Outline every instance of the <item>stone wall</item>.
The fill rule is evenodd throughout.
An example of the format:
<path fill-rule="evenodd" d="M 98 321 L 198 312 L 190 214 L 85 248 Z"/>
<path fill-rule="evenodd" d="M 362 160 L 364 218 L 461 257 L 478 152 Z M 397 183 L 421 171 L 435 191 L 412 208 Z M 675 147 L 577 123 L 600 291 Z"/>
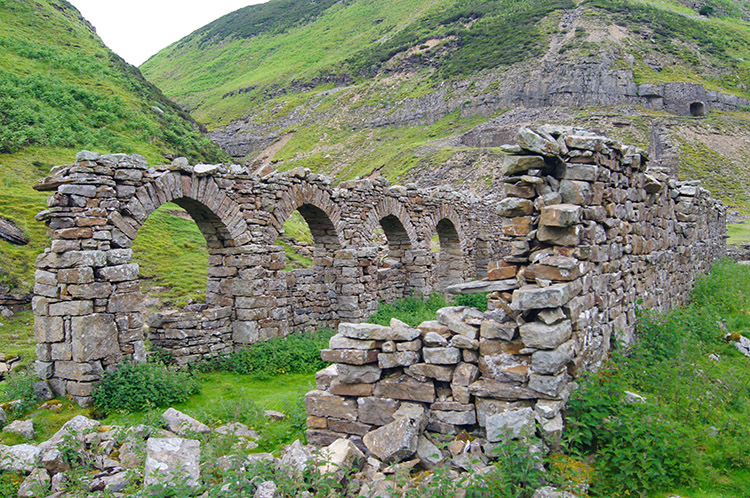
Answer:
<path fill-rule="evenodd" d="M 546 125 L 538 130 L 520 129 L 516 145 L 506 147 L 505 178 L 507 197 L 498 203 L 503 235 L 510 237 L 511 254 L 489 265 L 488 280 L 454 285 L 447 290 L 457 293 L 490 291 L 488 313 L 466 308 L 445 308 L 437 312 L 437 320 L 413 328 L 394 320 L 389 327 L 367 324 L 342 324 L 321 357 L 335 364 L 317 374 L 317 390 L 307 393 L 308 439 L 321 446 L 345 436 L 374 454 L 389 461 L 411 458 L 425 440 L 437 443 L 441 434 L 473 433 L 490 447 L 508 432 L 517 437 L 522 429 L 534 432 L 537 421 L 546 440 L 554 442 L 563 429 L 562 409 L 581 372 L 597 369 L 618 341 L 629 343 L 634 339 L 636 305 L 663 311 L 685 302 L 697 274 L 710 270 L 711 263 L 725 252 L 725 208 L 695 183 L 677 181 L 660 171 L 647 172 L 645 152 L 581 130 Z"/>
<path fill-rule="evenodd" d="M 144 359 L 146 338 L 170 352 L 181 364 L 294 331 L 335 327 L 341 321 L 359 322 L 375 310 L 379 300 L 390 300 L 413 293 L 426 294 L 472 278 L 500 251 L 500 243 L 486 243 L 486 238 L 501 221 L 493 206 L 476 197 L 446 188 L 418 189 L 413 186 L 392 186 L 383 178 L 346 182 L 334 187 L 328 178 L 300 169 L 260 177 L 237 165 L 190 165 L 182 157 L 167 165 L 149 167 L 142 156 L 81 152 L 74 165 L 58 167 L 34 188 L 52 191 L 47 209 L 36 217 L 48 225 L 51 244 L 38 258 L 33 302 L 37 348 L 37 374 L 50 382 L 56 394 L 70 394 L 82 404 L 90 402 L 93 386 L 103 370 L 125 359 Z M 143 308 L 138 265 L 133 262 L 132 244 L 147 217 L 160 206 L 171 201 L 186 209 L 206 238 L 209 256 L 205 310 L 182 310 L 146 317 Z M 286 219 L 297 209 L 309 225 L 314 241 L 313 269 L 287 272 L 284 250 L 274 244 Z M 384 231 L 388 248 L 379 248 L 374 241 L 377 229 Z M 432 253 L 429 240 L 437 234 L 441 241 L 440 253 Z"/>

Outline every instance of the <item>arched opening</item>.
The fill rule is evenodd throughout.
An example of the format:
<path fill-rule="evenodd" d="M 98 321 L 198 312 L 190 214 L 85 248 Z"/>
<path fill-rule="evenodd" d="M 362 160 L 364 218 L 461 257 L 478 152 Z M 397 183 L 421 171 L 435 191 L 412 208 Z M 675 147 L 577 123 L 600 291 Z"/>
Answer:
<path fill-rule="evenodd" d="M 334 265 L 335 251 L 342 248 L 336 228 L 327 213 L 318 207 L 311 204 L 303 204 L 290 214 L 279 233 L 275 243 L 284 247 L 286 277 L 286 295 L 289 308 L 289 325 L 291 329 L 311 331 L 336 325 L 335 305 L 337 296 L 336 287 L 337 281 Z"/>
<path fill-rule="evenodd" d="M 378 301 L 390 301 L 404 296 L 406 284 L 405 257 L 407 253 L 412 247 L 410 238 L 406 229 L 400 219 L 394 215 L 387 215 L 379 220 L 380 228 L 373 232 L 374 241 L 380 248 L 378 259 Z"/>
<path fill-rule="evenodd" d="M 462 282 L 464 273 L 462 251 L 458 232 L 454 224 L 451 220 L 444 218 L 438 222 L 436 229 L 439 243 L 439 249 L 437 267 L 437 277 L 440 288 L 444 289 L 448 286 Z"/>
<path fill-rule="evenodd" d="M 185 364 L 203 357 L 231 350 L 232 282 L 237 270 L 227 264 L 228 249 L 235 245 L 231 235 L 221 219 L 202 203 L 193 199 L 183 197 L 163 204 L 153 211 L 138 228 L 132 244 L 132 262 L 138 270 L 138 277 L 129 290 L 140 294 L 140 305 L 130 310 L 132 315 L 127 321 L 127 326 L 136 330 L 141 320 L 135 316 L 144 317 L 148 327 L 147 338 L 156 349 L 179 364 Z"/>
<path fill-rule="evenodd" d="M 192 218 L 188 212 L 175 203 L 166 203 L 152 213 L 138 231 L 137 236 L 132 245 L 134 263 L 138 264 L 145 310 L 163 310 L 170 306 L 180 308 L 190 304 L 206 302 L 206 286 L 208 278 L 208 245 L 196 222 Z"/>
<path fill-rule="evenodd" d="M 704 102 L 694 102 L 690 104 L 690 115 L 696 117 L 701 117 L 706 116 L 706 107 Z"/>

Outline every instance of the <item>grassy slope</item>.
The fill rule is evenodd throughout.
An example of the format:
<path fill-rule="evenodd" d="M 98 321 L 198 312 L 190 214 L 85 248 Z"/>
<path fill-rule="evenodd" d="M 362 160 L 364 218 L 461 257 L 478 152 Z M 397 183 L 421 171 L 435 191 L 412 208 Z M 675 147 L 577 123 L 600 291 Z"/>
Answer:
<path fill-rule="evenodd" d="M 195 161 L 217 161 L 227 157 L 202 134 L 195 123 L 156 88 L 145 80 L 137 69 L 128 65 L 104 46 L 91 27 L 72 6 L 63 0 L 41 0 L 22 2 L 11 0 L 0 0 L 0 190 L 0 216 L 12 219 L 31 239 L 30 245 L 19 247 L 0 241 L 0 284 L 22 292 L 30 290 L 33 284 L 34 258 L 47 244 L 44 225 L 33 220 L 33 216 L 44 208 L 48 193 L 34 192 L 30 187 L 54 165 L 72 163 L 77 150 L 90 149 L 102 152 L 142 153 L 152 164 L 164 162 L 163 153 L 184 155 Z M 163 116 L 152 110 L 152 106 L 160 107 Z"/>
<path fill-rule="evenodd" d="M 292 137 L 273 157 L 279 170 L 302 166 L 346 180 L 376 171 L 394 181 L 409 181 L 411 171 L 429 171 L 461 155 L 493 151 L 457 149 L 443 142 L 491 118 L 455 114 L 417 126 L 363 126 L 372 118 L 388 118 L 411 99 L 449 88 L 446 98 L 459 94 L 468 102 L 491 93 L 501 83 L 503 72 L 537 60 L 547 49 L 551 40 L 564 34 L 558 27 L 564 9 L 571 12 L 574 3 L 562 1 L 525 2 L 432 0 L 386 1 L 360 0 L 329 5 L 322 1 L 298 22 L 277 13 L 272 24 L 264 24 L 274 8 L 288 0 L 273 0 L 262 6 L 252 6 L 216 21 L 155 55 L 142 67 L 144 74 L 209 128 L 218 128 L 245 115 L 257 130 L 269 128 L 281 135 L 292 132 Z M 712 89 L 746 96 L 750 81 L 750 32 L 748 8 L 741 2 L 726 0 L 711 3 L 716 8 L 713 17 L 700 16 L 682 0 L 587 0 L 575 35 L 566 40 L 555 57 L 566 62 L 595 59 L 605 54 L 619 67 L 632 70 L 637 82 L 693 81 Z M 683 161 L 687 178 L 701 178 L 735 205 L 750 202 L 742 187 L 722 188 L 742 167 L 733 155 L 727 165 L 730 171 L 705 168 L 706 157 L 722 152 L 703 143 L 705 150 L 696 157 L 689 149 Z M 745 113 L 717 116 L 722 128 L 742 128 L 737 133 L 746 133 L 750 121 Z M 628 33 L 624 41 L 594 40 L 611 25 L 619 25 Z M 650 122 L 627 137 L 647 145 Z M 577 124 L 590 110 L 572 119 Z M 478 186 L 489 183 L 471 179 Z"/>

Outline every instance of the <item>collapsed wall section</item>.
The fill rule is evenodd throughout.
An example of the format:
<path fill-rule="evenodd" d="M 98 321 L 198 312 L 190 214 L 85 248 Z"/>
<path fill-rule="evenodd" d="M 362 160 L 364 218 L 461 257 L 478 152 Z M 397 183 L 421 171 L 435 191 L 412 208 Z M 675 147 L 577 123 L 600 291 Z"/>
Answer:
<path fill-rule="evenodd" d="M 664 311 L 686 302 L 696 275 L 706 271 L 725 252 L 725 208 L 695 182 L 680 182 L 659 171 L 648 171 L 646 152 L 582 130 L 546 125 L 537 130 L 520 129 L 516 145 L 506 147 L 504 180 L 507 196 L 496 206 L 503 220 L 496 236 L 510 238 L 511 254 L 489 264 L 487 279 L 448 287 L 454 293 L 490 292 L 488 313 L 469 308 L 446 308 L 438 311 L 436 320 L 413 328 L 395 320 L 388 327 L 366 324 L 342 324 L 322 358 L 335 364 L 319 373 L 317 389 L 307 394 L 308 440 L 322 446 L 344 436 L 384 461 L 411 459 L 426 442 L 437 446 L 443 435 L 466 431 L 483 440 L 487 452 L 500 440 L 541 429 L 541 435 L 553 444 L 564 428 L 562 410 L 580 373 L 597 369 L 617 342 L 632 343 L 636 325 L 636 305 Z"/>

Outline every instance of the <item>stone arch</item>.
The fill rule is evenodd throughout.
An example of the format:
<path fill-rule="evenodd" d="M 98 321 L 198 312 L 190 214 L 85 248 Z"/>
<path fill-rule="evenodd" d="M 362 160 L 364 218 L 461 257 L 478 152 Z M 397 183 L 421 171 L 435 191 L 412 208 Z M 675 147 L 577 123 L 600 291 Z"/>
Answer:
<path fill-rule="evenodd" d="M 402 204 L 390 197 L 383 200 L 372 210 L 368 213 L 367 230 L 367 237 L 371 239 L 375 230 L 380 227 L 384 230 L 389 246 L 393 245 L 397 245 L 404 248 L 407 244 L 413 248 L 417 246 L 419 238 L 408 211 Z M 383 220 L 387 220 L 386 223 L 389 226 L 383 226 Z"/>
<path fill-rule="evenodd" d="M 341 211 L 331 198 L 327 191 L 308 185 L 295 185 L 282 194 L 272 214 L 271 228 L 268 243 L 273 244 L 279 235 L 284 223 L 292 214 L 296 210 L 300 213 L 309 226 L 316 248 L 323 248 L 327 251 L 337 250 L 344 246 L 341 239 L 342 227 L 342 221 Z"/>
<path fill-rule="evenodd" d="M 698 101 L 690 103 L 689 110 L 691 116 L 696 117 L 703 117 L 707 115 L 706 104 L 701 101 Z"/>
<path fill-rule="evenodd" d="M 466 246 L 466 242 L 458 213 L 451 207 L 444 205 L 437 212 L 437 219 L 433 233 L 437 234 L 440 244 L 435 274 L 440 287 L 443 289 L 447 286 L 462 282 L 466 272 L 466 263 L 464 255 Z"/>
<path fill-rule="evenodd" d="M 110 215 L 110 219 L 125 237 L 120 237 L 114 241 L 118 247 L 130 248 L 138 231 L 152 213 L 162 205 L 172 201 L 187 211 L 196 223 L 204 236 L 210 249 L 237 246 L 249 242 L 248 228 L 243 218 L 239 205 L 226 195 L 211 177 L 192 177 L 175 173 L 166 173 L 155 181 L 137 188 L 132 198 L 119 212 L 115 211 Z"/>

